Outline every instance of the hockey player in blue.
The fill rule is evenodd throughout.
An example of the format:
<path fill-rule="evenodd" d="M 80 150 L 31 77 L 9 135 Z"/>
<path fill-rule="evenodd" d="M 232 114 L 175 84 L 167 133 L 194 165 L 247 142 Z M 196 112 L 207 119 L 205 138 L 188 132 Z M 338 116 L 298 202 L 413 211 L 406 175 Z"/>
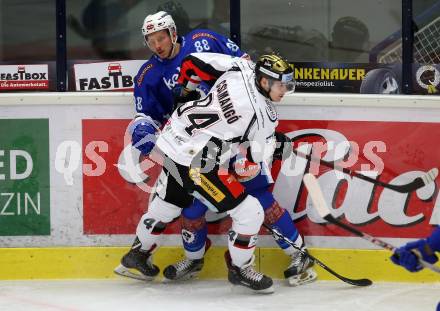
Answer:
<path fill-rule="evenodd" d="M 207 52 L 227 54 L 240 57 L 244 54 L 234 42 L 227 38 L 208 30 L 195 30 L 183 37 L 178 36 L 175 24 L 172 18 L 168 13 L 162 11 L 146 17 L 142 29 L 145 42 L 154 54 L 140 69 L 134 80 L 134 95 L 137 114 L 131 126 L 132 131 L 133 145 L 146 155 L 154 148 L 154 138 L 157 131 L 169 117 L 173 109 L 176 93 L 180 90 L 175 90 L 181 62 L 185 56 L 195 52 Z M 209 89 L 201 84 L 197 90 L 204 95 Z M 197 99 L 198 93 L 193 91 L 192 96 L 187 99 Z"/>
<path fill-rule="evenodd" d="M 440 227 L 437 227 L 430 236 L 425 239 L 420 239 L 413 242 L 410 242 L 396 250 L 391 258 L 392 262 L 398 265 L 402 266 L 411 272 L 415 272 L 419 271 L 423 269 L 416 255 L 413 251 L 414 250 L 418 251 L 422 257 L 422 259 L 429 263 L 433 264 L 437 262 L 438 258 L 435 252 L 440 252 Z"/>
<path fill-rule="evenodd" d="M 244 54 L 231 40 L 207 30 L 194 30 L 184 37 L 178 37 L 173 19 L 170 15 L 163 11 L 146 17 L 142 30 L 146 43 L 154 54 L 141 68 L 135 79 L 135 88 L 134 93 L 137 114 L 134 121 L 130 126 L 133 145 L 141 151 L 143 155 L 148 155 L 155 145 L 155 139 L 159 129 L 170 116 L 176 97 L 185 97 L 185 101 L 197 99 L 200 93 L 207 93 L 212 82 L 209 78 L 214 78 L 218 73 L 208 76 L 199 73 L 205 82 L 197 83 L 197 91 L 187 91 L 195 87 L 185 83 L 184 87 L 177 83 L 178 75 L 183 58 L 193 52 L 214 52 L 226 54 L 233 56 L 243 56 Z M 203 255 L 209 247 L 209 242 L 204 215 L 207 209 L 203 204 L 195 200 L 192 206 L 183 210 L 182 235 L 186 258 L 177 264 L 168 266 L 164 271 L 164 275 L 169 279 L 179 279 L 191 277 L 197 274 L 203 266 Z M 267 189 L 271 185 L 265 173 L 253 174 L 246 184 L 250 193 L 257 198 L 266 210 L 266 223 L 275 226 L 289 238 L 298 243 L 298 247 L 304 247 L 303 242 L 287 211 L 279 206 Z M 144 279 L 154 278 L 160 270 L 150 262 L 152 250 L 143 250 L 137 238 L 131 251 L 123 257 L 120 266 L 116 268 L 115 272 L 122 275 Z M 290 246 L 279 240 L 278 244 L 292 257 L 292 263 L 285 273 L 287 279 L 292 280 L 291 285 L 297 285 L 298 280 L 312 281 L 316 278 L 316 274 L 311 267 L 312 263 L 300 255 Z M 259 164 L 242 162 L 244 171 L 248 171 Z M 134 275 L 129 271 L 130 267 L 142 273 Z M 159 229 L 156 225 L 155 230 L 164 230 L 165 226 Z M 142 225 L 137 227 L 142 229 L 146 226 Z"/>
<path fill-rule="evenodd" d="M 415 272 L 419 271 L 423 269 L 423 267 L 420 263 L 418 258 L 412 250 L 417 250 L 421 255 L 423 260 L 429 263 L 433 264 L 438 261 L 438 257 L 434 252 L 440 252 L 440 225 L 432 233 L 432 234 L 425 239 L 420 239 L 413 242 L 410 242 L 401 247 L 396 250 L 391 258 L 392 262 L 398 265 L 402 266 L 411 272 Z M 440 301 L 437 306 L 436 311 L 440 311 Z"/>

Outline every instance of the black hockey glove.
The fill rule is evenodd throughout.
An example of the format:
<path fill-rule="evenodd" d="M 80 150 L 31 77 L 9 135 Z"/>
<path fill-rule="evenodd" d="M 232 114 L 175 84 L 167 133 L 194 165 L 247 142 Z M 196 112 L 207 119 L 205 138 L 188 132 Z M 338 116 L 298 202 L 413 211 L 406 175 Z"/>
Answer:
<path fill-rule="evenodd" d="M 201 97 L 199 92 L 195 90 L 189 90 L 180 85 L 178 85 L 172 89 L 172 91 L 174 99 L 174 109 L 176 109 L 181 105 L 184 103 L 191 101 L 197 100 Z"/>
<path fill-rule="evenodd" d="M 276 147 L 273 154 L 273 159 L 276 160 L 282 160 L 288 158 L 292 152 L 292 144 L 290 138 L 283 133 L 279 132 L 275 132 L 276 146 Z"/>

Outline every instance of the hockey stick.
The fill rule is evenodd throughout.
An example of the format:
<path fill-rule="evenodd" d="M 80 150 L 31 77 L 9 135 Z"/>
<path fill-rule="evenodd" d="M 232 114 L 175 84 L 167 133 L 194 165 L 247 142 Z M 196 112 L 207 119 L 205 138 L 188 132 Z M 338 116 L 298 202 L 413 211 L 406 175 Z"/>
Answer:
<path fill-rule="evenodd" d="M 314 262 L 322 268 L 336 277 L 346 283 L 357 286 L 368 286 L 372 284 L 372 281 L 368 279 L 353 279 L 345 277 L 339 274 L 330 268 L 325 264 L 316 258 L 295 245 L 293 241 L 292 241 L 286 237 L 276 229 L 272 228 L 269 226 L 263 223 L 263 226 L 270 232 L 277 237 L 281 239 L 308 257 Z"/>
<path fill-rule="evenodd" d="M 423 175 L 423 176 L 415 178 L 414 180 L 406 184 L 399 185 L 389 184 L 354 171 L 343 167 L 339 166 L 333 162 L 327 161 L 304 153 L 294 148 L 293 147 L 293 152 L 298 156 L 305 158 L 311 161 L 318 162 L 330 168 L 343 172 L 347 174 L 358 178 L 381 186 L 401 193 L 408 193 L 416 190 L 429 184 L 435 180 L 438 175 L 439 171 L 437 168 L 433 168 Z"/>
<path fill-rule="evenodd" d="M 321 189 L 317 180 L 315 176 L 309 173 L 306 173 L 303 179 L 305 185 L 311 197 L 314 206 L 320 216 L 327 221 L 336 225 L 355 235 L 360 237 L 384 249 L 391 250 L 393 253 L 396 249 L 396 247 L 380 239 L 376 238 L 340 221 L 333 217 L 327 204 L 325 200 Z M 440 268 L 425 261 L 421 259 L 421 255 L 418 251 L 414 250 L 414 252 L 419 259 L 420 264 L 424 267 L 429 269 L 435 272 L 440 273 Z"/>

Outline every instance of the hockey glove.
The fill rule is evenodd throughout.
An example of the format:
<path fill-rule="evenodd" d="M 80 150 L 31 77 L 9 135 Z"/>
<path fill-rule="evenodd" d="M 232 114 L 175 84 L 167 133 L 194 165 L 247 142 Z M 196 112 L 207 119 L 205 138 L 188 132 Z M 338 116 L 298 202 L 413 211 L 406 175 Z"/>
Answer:
<path fill-rule="evenodd" d="M 432 264 L 438 261 L 438 257 L 434 253 L 432 249 L 427 240 L 422 239 L 409 243 L 397 249 L 391 258 L 394 264 L 400 265 L 404 267 L 408 270 L 412 272 L 420 271 L 423 267 L 420 263 L 418 258 L 412 250 L 418 250 L 422 256 L 423 260 Z"/>
<path fill-rule="evenodd" d="M 178 108 L 181 104 L 191 101 L 197 100 L 201 97 L 199 92 L 195 90 L 190 90 L 186 88 L 181 85 L 176 85 L 172 90 L 174 101 L 174 109 Z"/>
<path fill-rule="evenodd" d="M 435 251 L 440 252 L 440 227 L 439 225 L 427 239 L 427 242 L 428 244 L 434 252 Z"/>
<path fill-rule="evenodd" d="M 156 130 L 154 126 L 147 122 L 142 122 L 137 124 L 133 131 L 132 136 L 132 145 L 141 151 L 141 155 L 148 155 L 155 146 L 156 138 L 155 134 Z"/>
<path fill-rule="evenodd" d="M 275 151 L 274 149 L 273 159 L 276 160 L 276 159 L 281 160 L 288 158 L 292 152 L 292 150 L 291 141 L 289 137 L 283 133 L 279 132 L 275 132 L 276 146 Z"/>
<path fill-rule="evenodd" d="M 240 157 L 238 156 L 234 162 L 233 165 L 236 177 L 239 182 L 245 182 L 249 181 L 253 179 L 260 173 L 261 167 L 258 163 L 255 163 L 250 161 L 245 157 Z"/>

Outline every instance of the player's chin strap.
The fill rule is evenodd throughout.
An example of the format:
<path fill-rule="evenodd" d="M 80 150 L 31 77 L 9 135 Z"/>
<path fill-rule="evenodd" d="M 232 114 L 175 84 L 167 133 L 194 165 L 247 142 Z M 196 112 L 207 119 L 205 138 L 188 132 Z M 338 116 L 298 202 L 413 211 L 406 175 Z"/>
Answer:
<path fill-rule="evenodd" d="M 173 37 L 173 33 L 172 35 L 171 29 L 169 29 L 169 33 L 170 37 L 172 40 L 172 44 L 173 46 L 168 56 L 167 57 L 168 59 L 172 58 L 173 54 L 176 49 L 177 44 L 178 42 L 178 38 L 176 30 L 175 31 L 175 36 L 176 36 L 174 40 L 172 39 Z"/>

